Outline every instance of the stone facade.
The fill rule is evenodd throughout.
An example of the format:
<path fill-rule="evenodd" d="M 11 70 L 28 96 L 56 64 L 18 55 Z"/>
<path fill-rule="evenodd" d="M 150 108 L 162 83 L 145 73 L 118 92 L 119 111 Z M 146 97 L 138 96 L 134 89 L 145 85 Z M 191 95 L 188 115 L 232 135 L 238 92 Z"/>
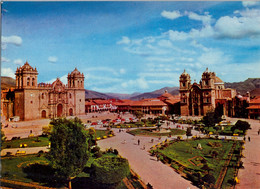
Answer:
<path fill-rule="evenodd" d="M 15 116 L 19 116 L 21 120 L 30 120 L 42 118 L 52 118 L 69 116 L 76 115 L 81 115 L 85 114 L 85 98 L 84 79 L 84 75 L 76 69 L 68 75 L 68 85 L 64 85 L 58 77 L 52 84 L 41 83 L 37 84 L 37 79 L 38 73 L 37 69 L 32 67 L 27 62 L 17 70 L 15 74 L 16 76 L 15 103 L 14 104 Z"/>
<path fill-rule="evenodd" d="M 211 72 L 207 69 L 203 72 L 201 80 L 199 83 L 193 82 L 195 83 L 191 84 L 191 79 L 189 74 L 185 71 L 181 74 L 179 82 L 180 82 L 180 103 L 181 115 L 186 116 L 201 116 L 205 115 L 208 111 L 212 111 L 218 108 L 218 112 L 223 115 L 229 115 L 230 103 L 236 94 L 236 90 L 232 89 L 225 89 L 223 80 L 219 79 L 214 72 Z"/>

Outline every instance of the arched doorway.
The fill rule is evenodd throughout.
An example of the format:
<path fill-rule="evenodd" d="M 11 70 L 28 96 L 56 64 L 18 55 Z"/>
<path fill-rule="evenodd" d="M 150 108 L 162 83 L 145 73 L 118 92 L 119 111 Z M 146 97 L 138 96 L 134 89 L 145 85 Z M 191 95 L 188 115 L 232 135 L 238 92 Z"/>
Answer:
<path fill-rule="evenodd" d="M 73 116 L 73 109 L 71 107 L 69 110 L 69 115 L 72 116 Z"/>
<path fill-rule="evenodd" d="M 62 115 L 62 111 L 63 107 L 62 104 L 58 104 L 57 109 L 57 117 L 61 117 Z"/>
<path fill-rule="evenodd" d="M 44 110 L 43 109 L 41 117 L 44 118 L 46 118 L 46 111 Z"/>
<path fill-rule="evenodd" d="M 194 115 L 196 116 L 200 115 L 199 114 L 198 104 L 194 104 Z"/>

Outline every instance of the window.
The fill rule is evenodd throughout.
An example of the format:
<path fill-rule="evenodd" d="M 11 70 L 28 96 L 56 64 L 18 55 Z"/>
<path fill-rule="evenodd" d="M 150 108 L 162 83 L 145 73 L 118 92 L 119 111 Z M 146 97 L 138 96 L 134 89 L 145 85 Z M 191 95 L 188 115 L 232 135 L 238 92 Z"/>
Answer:
<path fill-rule="evenodd" d="M 81 99 L 78 100 L 81 102 Z"/>
<path fill-rule="evenodd" d="M 27 86 L 30 86 L 30 78 L 27 78 Z"/>
<path fill-rule="evenodd" d="M 35 80 L 35 78 L 32 78 L 32 86 L 34 86 Z"/>
<path fill-rule="evenodd" d="M 44 99 L 44 93 L 42 93 L 42 99 Z"/>
<path fill-rule="evenodd" d="M 69 98 L 72 98 L 71 92 L 69 95 Z"/>
<path fill-rule="evenodd" d="M 34 101 L 29 102 L 32 104 L 33 102 Z"/>
<path fill-rule="evenodd" d="M 186 85 L 185 81 L 184 83 L 183 81 L 183 87 L 187 86 Z"/>
<path fill-rule="evenodd" d="M 205 85 L 209 85 L 208 80 L 206 80 L 205 83 Z"/>

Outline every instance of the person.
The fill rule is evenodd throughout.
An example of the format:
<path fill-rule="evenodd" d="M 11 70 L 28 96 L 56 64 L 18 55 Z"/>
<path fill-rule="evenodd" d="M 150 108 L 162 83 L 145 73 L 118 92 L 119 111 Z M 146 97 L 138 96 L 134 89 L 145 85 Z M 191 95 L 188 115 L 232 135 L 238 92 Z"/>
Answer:
<path fill-rule="evenodd" d="M 151 139 L 151 143 L 155 142 L 154 141 L 154 139 Z"/>
<path fill-rule="evenodd" d="M 138 145 L 140 145 L 140 140 L 138 138 Z"/>

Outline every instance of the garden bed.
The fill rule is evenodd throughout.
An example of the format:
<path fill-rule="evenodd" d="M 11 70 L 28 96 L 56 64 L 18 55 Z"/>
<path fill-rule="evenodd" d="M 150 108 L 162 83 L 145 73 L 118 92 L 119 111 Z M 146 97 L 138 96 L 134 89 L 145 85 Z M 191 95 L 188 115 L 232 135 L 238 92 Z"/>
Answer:
<path fill-rule="evenodd" d="M 184 135 L 186 132 L 184 130 L 174 129 L 169 129 L 169 132 L 162 133 L 158 132 L 152 132 L 152 130 L 150 129 L 134 129 L 136 130 L 132 130 L 127 133 L 129 133 L 133 135 L 137 135 L 150 136 L 162 136 L 177 135 Z"/>
<path fill-rule="evenodd" d="M 208 175 L 213 176 L 214 178 L 211 184 L 213 186 L 217 184 L 216 182 L 221 182 L 219 185 L 223 188 L 231 187 L 234 179 L 236 175 L 235 174 L 238 169 L 238 163 L 240 162 L 241 156 L 242 143 L 240 141 L 224 140 L 224 141 L 212 139 L 198 139 L 194 140 L 178 141 L 168 145 L 161 146 L 155 150 L 151 150 L 152 154 L 157 156 L 163 163 L 167 163 L 183 176 L 187 178 L 192 181 L 195 185 L 199 186 L 204 178 L 207 179 Z M 211 144 L 218 144 L 222 144 L 217 147 Z M 202 149 L 197 149 L 199 143 Z M 227 171 L 222 169 L 227 166 Z"/>

